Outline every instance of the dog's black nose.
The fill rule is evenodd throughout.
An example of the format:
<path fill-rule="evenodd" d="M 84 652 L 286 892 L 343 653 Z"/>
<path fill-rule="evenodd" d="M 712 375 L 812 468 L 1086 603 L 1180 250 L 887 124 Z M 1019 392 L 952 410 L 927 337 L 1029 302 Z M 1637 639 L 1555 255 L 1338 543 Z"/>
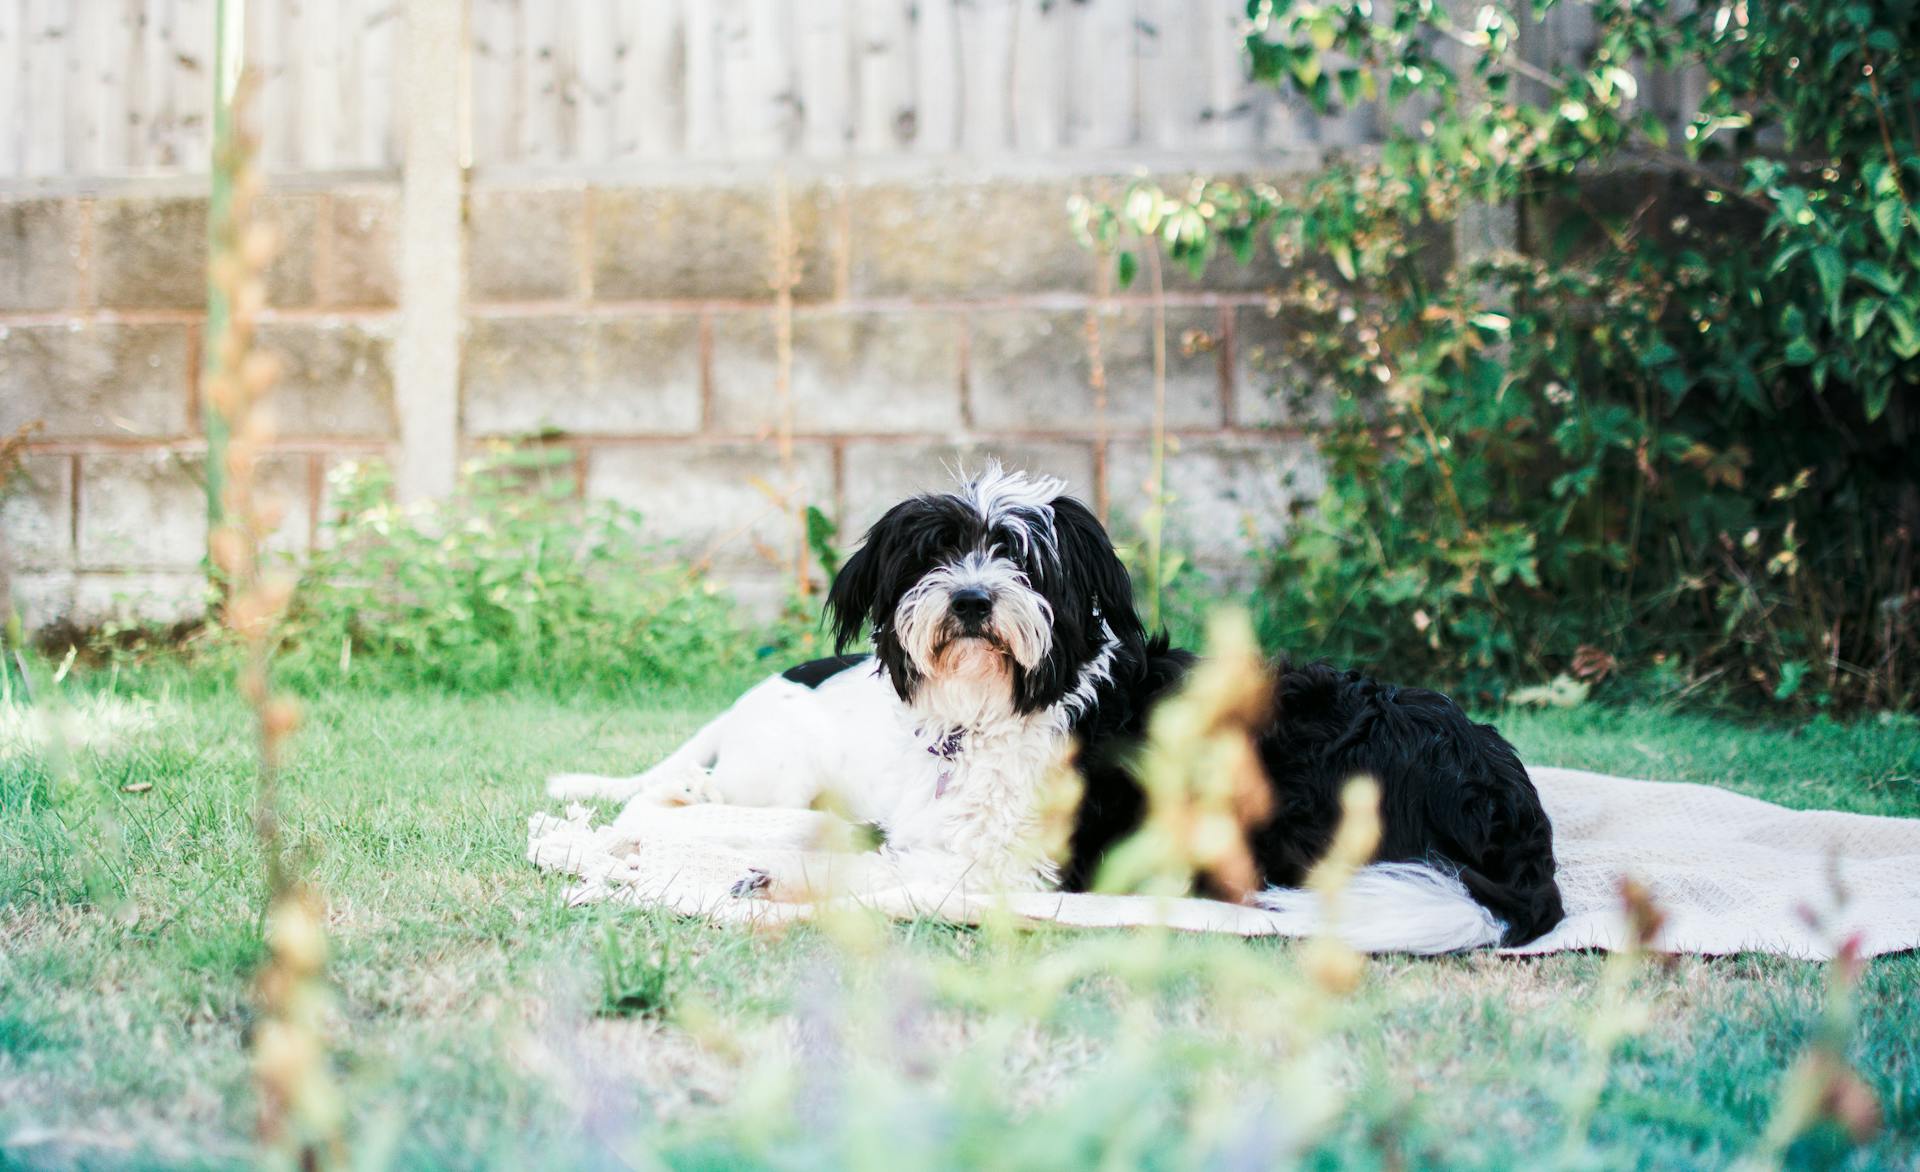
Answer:
<path fill-rule="evenodd" d="M 950 598 L 950 606 L 954 615 L 969 626 L 982 624 L 991 614 L 993 603 L 991 594 L 985 589 L 978 587 L 963 587 L 953 592 Z"/>

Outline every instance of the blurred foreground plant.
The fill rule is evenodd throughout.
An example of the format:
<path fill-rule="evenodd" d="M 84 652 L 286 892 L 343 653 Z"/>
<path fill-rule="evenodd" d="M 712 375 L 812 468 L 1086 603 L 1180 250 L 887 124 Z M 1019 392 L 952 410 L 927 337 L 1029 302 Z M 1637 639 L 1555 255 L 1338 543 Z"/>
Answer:
<path fill-rule="evenodd" d="M 233 99 L 231 131 L 217 149 L 215 162 L 226 196 L 216 210 L 210 273 L 227 311 L 216 335 L 204 389 L 206 400 L 224 425 L 225 445 L 217 453 L 220 524 L 209 532 L 209 556 L 227 591 L 223 619 L 245 650 L 239 689 L 254 711 L 260 753 L 253 823 L 266 868 L 268 902 L 265 919 L 268 956 L 255 981 L 259 1018 L 253 1028 L 254 1074 L 259 1097 L 258 1135 L 272 1165 L 306 1169 L 343 1163 L 342 1104 L 328 1064 L 324 1020 L 332 1001 L 321 975 L 327 955 L 324 902 L 287 857 L 281 829 L 278 785 L 285 747 L 300 718 L 294 702 L 272 691 L 270 673 L 274 640 L 295 586 L 291 574 L 265 570 L 261 545 L 284 518 L 285 503 L 271 498 L 257 485 L 258 462 L 274 436 L 268 401 L 280 367 L 272 356 L 255 349 L 255 321 L 265 299 L 263 273 L 276 247 L 270 228 L 253 218 L 261 180 L 255 165 L 257 141 L 243 119 L 255 86 L 249 77 Z"/>
<path fill-rule="evenodd" d="M 1827 967 L 1828 987 L 1824 1010 L 1813 1037 L 1788 1070 L 1776 1098 L 1773 1113 L 1754 1151 L 1741 1163 L 1746 1172 L 1782 1167 L 1792 1144 L 1824 1124 L 1835 1126 L 1850 1145 L 1865 1145 L 1878 1134 L 1884 1122 L 1879 1098 L 1849 1060 L 1848 1051 L 1857 1034 L 1856 988 L 1866 962 L 1860 953 L 1862 941 L 1858 933 L 1840 937 L 1829 919 L 1810 906 L 1802 910 L 1805 918 L 1829 937 L 1834 954 Z M 1837 863 L 1832 885 L 1839 904 L 1844 904 L 1846 894 L 1838 878 Z"/>
<path fill-rule="evenodd" d="M 1272 714 L 1272 683 L 1246 614 L 1237 610 L 1217 611 L 1209 621 L 1206 650 L 1176 697 L 1154 708 L 1139 768 L 1149 810 L 1140 830 L 1111 852 L 1098 878 L 1100 889 L 1186 895 L 1199 874 L 1235 900 L 1256 889 L 1258 874 L 1246 842 L 1247 831 L 1271 816 L 1271 791 L 1254 741 L 1258 729 Z"/>
<path fill-rule="evenodd" d="M 1630 878 L 1620 884 L 1620 896 L 1629 931 L 1623 945 L 1607 954 L 1585 1030 L 1583 1063 L 1569 1083 L 1564 1097 L 1567 1119 L 1559 1155 L 1562 1166 L 1581 1166 L 1591 1159 L 1589 1136 L 1593 1120 L 1610 1076 L 1613 1061 L 1622 1043 L 1644 1031 L 1652 1014 L 1649 1006 L 1630 995 L 1633 978 L 1639 972 L 1666 919 L 1647 887 Z"/>

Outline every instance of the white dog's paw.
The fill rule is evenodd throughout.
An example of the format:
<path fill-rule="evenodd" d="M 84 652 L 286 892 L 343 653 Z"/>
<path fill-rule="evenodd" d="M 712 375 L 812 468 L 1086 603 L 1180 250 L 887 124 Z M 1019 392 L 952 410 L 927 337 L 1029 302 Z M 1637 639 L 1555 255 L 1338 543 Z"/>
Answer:
<path fill-rule="evenodd" d="M 765 898 L 765 893 L 772 883 L 771 875 L 767 871 L 756 868 L 752 868 L 730 888 L 730 894 L 736 899 Z"/>
<path fill-rule="evenodd" d="M 598 775 L 575 773 L 564 773 L 550 776 L 546 783 L 546 791 L 549 797 L 556 800 L 573 801 L 600 797 L 605 795 L 613 779 Z"/>

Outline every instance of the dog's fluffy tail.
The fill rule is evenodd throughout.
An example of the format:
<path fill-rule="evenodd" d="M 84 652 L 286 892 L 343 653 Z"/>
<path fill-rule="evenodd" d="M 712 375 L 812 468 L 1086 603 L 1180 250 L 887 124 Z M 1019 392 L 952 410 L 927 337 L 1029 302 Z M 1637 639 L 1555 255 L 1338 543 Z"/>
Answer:
<path fill-rule="evenodd" d="M 1341 897 L 1337 934 L 1352 947 L 1367 952 L 1446 953 L 1500 944 L 1507 926 L 1473 898 L 1454 875 L 1422 863 L 1375 863 L 1357 871 Z M 1320 896 L 1306 889 L 1272 888 L 1249 897 L 1249 902 L 1282 917 L 1285 932 L 1303 935 L 1319 930 L 1324 918 Z"/>

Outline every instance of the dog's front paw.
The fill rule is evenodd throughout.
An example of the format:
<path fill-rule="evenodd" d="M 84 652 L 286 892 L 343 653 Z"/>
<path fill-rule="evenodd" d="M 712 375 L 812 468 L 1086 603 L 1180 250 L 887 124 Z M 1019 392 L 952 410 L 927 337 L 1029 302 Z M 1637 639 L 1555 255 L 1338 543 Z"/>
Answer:
<path fill-rule="evenodd" d="M 755 898 L 764 898 L 772 883 L 771 875 L 766 871 L 756 868 L 748 870 L 746 874 L 732 885 L 730 893 L 733 897 L 742 899 Z"/>

